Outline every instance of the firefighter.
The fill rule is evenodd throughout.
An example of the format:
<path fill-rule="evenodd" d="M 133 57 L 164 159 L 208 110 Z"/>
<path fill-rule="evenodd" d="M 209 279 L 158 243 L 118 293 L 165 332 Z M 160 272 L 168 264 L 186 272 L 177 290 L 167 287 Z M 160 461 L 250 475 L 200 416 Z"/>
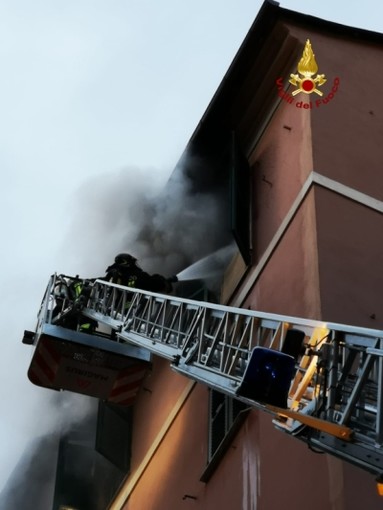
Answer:
<path fill-rule="evenodd" d="M 137 259 L 131 255 L 126 253 L 121 253 L 116 256 L 113 264 L 106 269 L 106 275 L 104 279 L 107 281 L 129 287 L 137 288 L 153 292 L 164 293 L 169 293 L 173 291 L 172 283 L 177 282 L 177 277 L 166 278 L 158 274 L 151 275 L 142 270 L 137 264 Z"/>
<path fill-rule="evenodd" d="M 78 311 L 77 322 L 76 327 L 78 331 L 92 334 L 97 329 L 98 325 L 97 321 L 85 317 L 80 314 L 82 309 L 86 304 L 90 296 L 91 289 L 90 284 L 93 280 L 84 280 L 76 278 L 70 282 L 69 287 L 72 298 L 73 305 L 74 309 Z"/>
<path fill-rule="evenodd" d="M 60 274 L 57 278 L 54 290 L 55 304 L 52 314 L 52 319 L 59 325 L 68 329 L 77 330 L 83 332 L 93 333 L 97 326 L 97 322 L 86 318 L 81 315 L 81 311 L 86 304 L 90 295 L 91 288 L 90 287 L 91 280 L 83 280 L 79 278 L 70 278 Z"/>

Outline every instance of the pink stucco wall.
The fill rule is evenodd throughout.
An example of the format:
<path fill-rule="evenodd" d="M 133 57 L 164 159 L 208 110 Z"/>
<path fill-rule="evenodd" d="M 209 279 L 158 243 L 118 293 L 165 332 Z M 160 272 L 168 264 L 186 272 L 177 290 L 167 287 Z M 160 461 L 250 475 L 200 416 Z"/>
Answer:
<path fill-rule="evenodd" d="M 279 508 L 291 510 L 353 510 L 382 508 L 383 502 L 376 494 L 373 477 L 362 470 L 328 455 L 314 453 L 303 443 L 275 429 L 268 415 L 252 411 L 207 485 L 198 481 L 207 461 L 207 388 L 197 384 L 124 506 L 127 510 L 211 510 L 216 508 L 232 510 L 268 510 Z M 379 199 L 383 199 L 382 176 L 383 97 L 377 86 L 383 77 L 383 50 L 373 45 L 349 40 L 295 26 L 289 29 L 302 43 L 309 37 L 312 41 L 320 72 L 326 73 L 328 92 L 335 77 L 339 77 L 340 87 L 330 103 L 311 110 L 300 109 L 282 101 L 259 143 L 248 156 L 252 170 L 254 190 L 253 226 L 254 262 L 256 266 L 281 224 L 310 173 L 314 171 Z M 381 239 L 382 215 L 315 184 L 306 196 L 242 305 L 265 311 L 383 328 L 383 312 L 381 303 L 383 246 Z M 153 392 L 142 391 L 135 409 L 133 444 L 132 473 L 138 467 L 187 382 L 184 378 L 171 372 L 166 361 L 155 360 L 152 376 L 143 384 Z M 183 498 L 187 494 L 197 499 Z"/>

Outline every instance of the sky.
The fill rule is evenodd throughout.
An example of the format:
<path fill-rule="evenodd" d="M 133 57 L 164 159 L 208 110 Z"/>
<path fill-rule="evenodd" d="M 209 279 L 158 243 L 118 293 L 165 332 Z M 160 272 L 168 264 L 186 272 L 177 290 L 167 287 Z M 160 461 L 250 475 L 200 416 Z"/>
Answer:
<path fill-rule="evenodd" d="M 163 186 L 178 160 L 263 3 L 258 0 L 99 0 L 0 0 L 0 164 L 2 180 L 0 210 L 2 241 L 0 260 L 2 354 L 0 358 L 0 397 L 2 402 L 0 420 L 0 490 L 30 439 L 57 426 L 61 415 L 53 416 L 48 403 L 50 392 L 33 386 L 26 377 L 32 349 L 21 344 L 23 329 L 34 329 L 37 313 L 48 278 L 54 272 L 92 276 L 102 275 L 114 254 L 128 248 L 123 245 L 119 211 L 141 192 L 154 193 Z M 347 25 L 383 32 L 383 4 L 380 0 L 346 1 L 285 0 L 280 6 Z M 82 405 L 80 400 L 74 402 L 71 411 L 75 420 Z M 104 240 L 99 233 L 107 228 L 112 234 Z"/>

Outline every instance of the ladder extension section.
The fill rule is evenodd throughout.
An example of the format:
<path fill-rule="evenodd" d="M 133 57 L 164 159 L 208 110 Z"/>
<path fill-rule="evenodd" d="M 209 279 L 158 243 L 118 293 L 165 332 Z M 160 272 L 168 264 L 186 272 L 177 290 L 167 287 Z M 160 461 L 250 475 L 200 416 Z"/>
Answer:
<path fill-rule="evenodd" d="M 383 331 L 258 312 L 152 293 L 97 280 L 91 283 L 91 292 L 81 314 L 115 330 L 112 341 L 136 345 L 169 360 L 174 370 L 248 404 L 274 414 L 274 425 L 374 473 L 383 473 L 383 456 L 380 452 L 383 445 Z M 254 359 L 254 352 L 258 356 L 267 356 L 263 372 L 268 384 L 278 377 L 279 355 L 292 361 L 293 370 L 289 378 L 286 405 L 268 399 L 267 392 L 263 387 L 258 400 L 246 391 L 246 384 L 254 382 L 259 374 L 248 374 Z M 54 301 L 53 288 L 49 299 Z"/>

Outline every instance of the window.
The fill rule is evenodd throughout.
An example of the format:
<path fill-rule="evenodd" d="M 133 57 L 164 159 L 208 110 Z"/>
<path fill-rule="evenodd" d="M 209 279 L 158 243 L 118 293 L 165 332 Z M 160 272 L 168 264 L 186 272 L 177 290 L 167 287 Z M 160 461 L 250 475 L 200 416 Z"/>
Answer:
<path fill-rule="evenodd" d="M 214 471 L 230 445 L 235 435 L 244 421 L 248 413 L 248 406 L 240 401 L 215 390 L 210 390 L 209 405 L 209 426 L 208 449 L 208 463 L 206 468 L 201 477 L 201 481 L 207 482 Z"/>
<path fill-rule="evenodd" d="M 230 164 L 230 179 L 231 201 L 231 228 L 233 235 L 243 259 L 248 266 L 251 262 L 251 238 L 250 234 L 251 228 L 251 192 L 250 169 L 248 162 L 246 158 L 241 151 L 235 137 L 234 133 L 232 133 L 231 153 Z"/>
<path fill-rule="evenodd" d="M 132 423 L 132 407 L 124 408 L 112 404 L 100 401 L 99 406 L 96 441 L 96 450 L 100 453 L 117 467 L 125 473 L 129 472 L 130 466 L 131 445 Z"/>

